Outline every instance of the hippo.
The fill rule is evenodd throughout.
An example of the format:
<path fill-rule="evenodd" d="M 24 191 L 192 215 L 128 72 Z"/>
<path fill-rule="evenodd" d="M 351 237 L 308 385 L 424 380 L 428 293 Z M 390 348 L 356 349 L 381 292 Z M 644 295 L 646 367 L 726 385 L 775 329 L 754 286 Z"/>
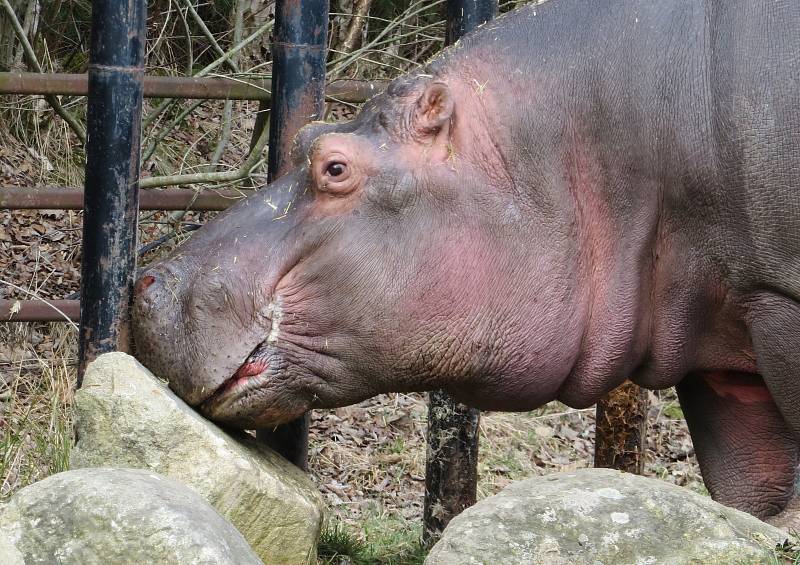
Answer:
<path fill-rule="evenodd" d="M 213 219 L 170 256 L 146 270 L 136 284 L 133 329 L 138 358 L 208 418 L 241 428 L 262 428 L 293 420 L 310 409 L 345 406 L 385 392 L 443 389 L 459 401 L 484 410 L 526 411 L 556 399 L 574 408 L 588 407 L 627 379 L 651 390 L 676 386 L 707 488 L 716 500 L 763 518 L 781 513 L 792 500 L 800 435 L 800 34 L 800 3 L 787 0 L 553 0 L 542 5 L 521 7 L 479 28 L 419 69 L 397 79 L 347 123 L 311 123 L 295 137 L 291 171 Z"/>

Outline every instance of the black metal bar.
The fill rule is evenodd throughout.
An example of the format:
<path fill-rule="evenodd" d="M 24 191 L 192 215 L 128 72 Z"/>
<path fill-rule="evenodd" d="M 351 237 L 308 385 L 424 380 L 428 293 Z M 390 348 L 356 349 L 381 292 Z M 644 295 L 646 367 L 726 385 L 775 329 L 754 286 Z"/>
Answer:
<path fill-rule="evenodd" d="M 136 263 L 136 234 L 138 210 L 138 186 L 140 162 L 140 143 L 146 31 L 146 0 L 93 0 L 88 94 L 85 192 L 81 285 L 81 316 L 78 387 L 87 364 L 100 354 L 115 350 L 128 351 L 130 347 L 130 310 Z"/>
<path fill-rule="evenodd" d="M 145 76 L 143 97 L 149 98 L 222 99 L 245 100 L 261 100 L 268 103 L 271 98 L 270 83 L 264 80 L 229 78 L 222 77 L 210 78 L 156 76 Z M 45 94 L 83 96 L 88 94 L 88 76 L 84 74 L 42 73 L 0 72 L 0 94 Z M 326 97 L 331 100 L 353 103 L 363 102 L 384 89 L 387 81 L 374 81 L 342 79 L 333 82 L 326 87 Z"/>
<path fill-rule="evenodd" d="M 492 19 L 497 15 L 498 8 L 498 4 L 497 0 L 448 0 L 446 6 L 446 14 L 447 20 L 445 40 L 447 44 L 455 43 L 460 37 Z"/>
<path fill-rule="evenodd" d="M 274 94 L 270 114 L 268 173 L 269 183 L 283 174 L 289 169 L 289 155 L 293 139 L 298 130 L 308 122 L 322 117 L 324 109 L 325 73 L 329 0 L 279 0 L 276 4 L 276 14 L 273 49 L 273 79 L 272 90 Z M 275 430 L 258 430 L 257 437 L 301 468 L 307 469 L 309 415 L 306 415 Z"/>
<path fill-rule="evenodd" d="M 477 472 L 480 411 L 457 402 L 440 390 L 429 394 L 425 495 L 423 515 L 423 542 L 429 545 L 435 542 L 452 518 L 477 501 Z M 446 11 L 447 15 L 446 42 L 451 45 L 462 36 L 495 16 L 498 8 L 497 0 L 448 0 Z"/>
<path fill-rule="evenodd" d="M 296 133 L 304 125 L 323 116 L 324 106 L 325 69 L 329 4 L 328 0 L 279 0 L 276 5 L 275 35 L 273 46 L 273 101 L 271 109 L 268 168 L 269 182 L 285 173 L 288 167 L 291 144 Z"/>
<path fill-rule="evenodd" d="M 423 514 L 423 539 L 426 544 L 436 540 L 452 518 L 476 502 L 478 450 L 480 411 L 456 402 L 443 391 L 434 391 L 429 394 L 429 404 L 427 438 L 426 484 Z"/>

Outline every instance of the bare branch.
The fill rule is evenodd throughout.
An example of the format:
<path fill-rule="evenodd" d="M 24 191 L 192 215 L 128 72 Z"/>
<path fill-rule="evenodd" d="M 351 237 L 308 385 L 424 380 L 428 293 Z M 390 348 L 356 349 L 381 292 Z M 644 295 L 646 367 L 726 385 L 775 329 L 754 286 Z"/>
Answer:
<path fill-rule="evenodd" d="M 139 188 L 151 188 L 198 183 L 227 182 L 246 179 L 261 160 L 261 154 L 267 143 L 269 135 L 269 128 L 265 127 L 247 158 L 239 169 L 231 171 L 198 173 L 166 176 L 152 177 L 140 180 Z"/>
<path fill-rule="evenodd" d="M 40 74 L 44 72 L 26 35 L 9 1 L 10 0 L 0 0 L 5 11 L 14 29 L 15 33 L 23 48 L 27 64 Z M 86 134 L 84 128 L 75 117 L 62 106 L 57 96 L 53 95 L 45 95 L 44 98 L 51 106 L 56 113 L 61 116 L 74 132 L 83 145 L 86 141 Z"/>
<path fill-rule="evenodd" d="M 362 34 L 371 3 L 371 0 L 356 0 L 354 4 L 353 14 L 348 26 L 343 43 L 343 51 L 348 53 L 354 50 Z"/>

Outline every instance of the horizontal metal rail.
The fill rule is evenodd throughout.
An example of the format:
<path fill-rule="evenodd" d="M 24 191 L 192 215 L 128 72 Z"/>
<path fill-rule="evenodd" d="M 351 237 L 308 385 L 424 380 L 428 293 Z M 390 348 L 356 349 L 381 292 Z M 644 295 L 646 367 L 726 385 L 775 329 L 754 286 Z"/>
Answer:
<path fill-rule="evenodd" d="M 209 190 L 197 193 L 187 189 L 149 189 L 140 191 L 140 210 L 178 210 L 211 211 L 224 210 L 253 191 L 220 190 L 216 191 Z M 21 188 L 0 186 L 0 209 L 64 209 L 79 210 L 83 208 L 84 193 L 82 189 L 62 187 Z"/>
<path fill-rule="evenodd" d="M 144 98 L 157 98 L 214 99 L 257 100 L 269 101 L 271 97 L 270 80 L 246 80 L 234 78 L 204 78 L 153 76 L 146 76 L 144 80 Z M 0 77 L 0 95 L 5 94 L 63 95 L 84 96 L 88 94 L 88 78 L 85 74 L 1 72 Z M 383 81 L 337 80 L 327 85 L 326 96 L 328 100 L 355 103 L 363 102 L 382 91 L 387 83 Z"/>
<path fill-rule="evenodd" d="M 30 322 L 37 321 L 46 322 L 70 320 L 77 323 L 80 316 L 80 300 L 28 300 L 0 299 L 0 322 Z"/>
<path fill-rule="evenodd" d="M 140 191 L 140 210 L 175 210 L 216 211 L 226 209 L 248 194 L 233 190 L 196 192 L 184 189 L 152 189 Z M 0 187 L 0 209 L 69 209 L 78 210 L 83 208 L 83 190 L 74 188 L 56 187 L 32 188 L 28 189 Z M 32 300 L 0 299 L 0 322 L 48 322 L 72 320 L 77 323 L 80 315 L 80 302 L 76 300 Z"/>

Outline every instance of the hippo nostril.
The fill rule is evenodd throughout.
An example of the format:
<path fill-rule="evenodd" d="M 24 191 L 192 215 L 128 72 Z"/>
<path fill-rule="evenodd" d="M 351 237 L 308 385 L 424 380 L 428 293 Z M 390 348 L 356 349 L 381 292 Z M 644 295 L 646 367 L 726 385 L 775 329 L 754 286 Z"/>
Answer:
<path fill-rule="evenodd" d="M 157 279 L 151 275 L 147 275 L 140 278 L 135 284 L 134 291 L 136 306 L 141 313 L 149 312 L 157 295 L 157 289 L 153 289 L 148 292 L 148 289 L 153 286 Z"/>
<path fill-rule="evenodd" d="M 149 287 L 154 283 L 156 279 L 152 275 L 148 275 L 141 278 L 138 283 L 139 291 L 143 291 Z"/>

